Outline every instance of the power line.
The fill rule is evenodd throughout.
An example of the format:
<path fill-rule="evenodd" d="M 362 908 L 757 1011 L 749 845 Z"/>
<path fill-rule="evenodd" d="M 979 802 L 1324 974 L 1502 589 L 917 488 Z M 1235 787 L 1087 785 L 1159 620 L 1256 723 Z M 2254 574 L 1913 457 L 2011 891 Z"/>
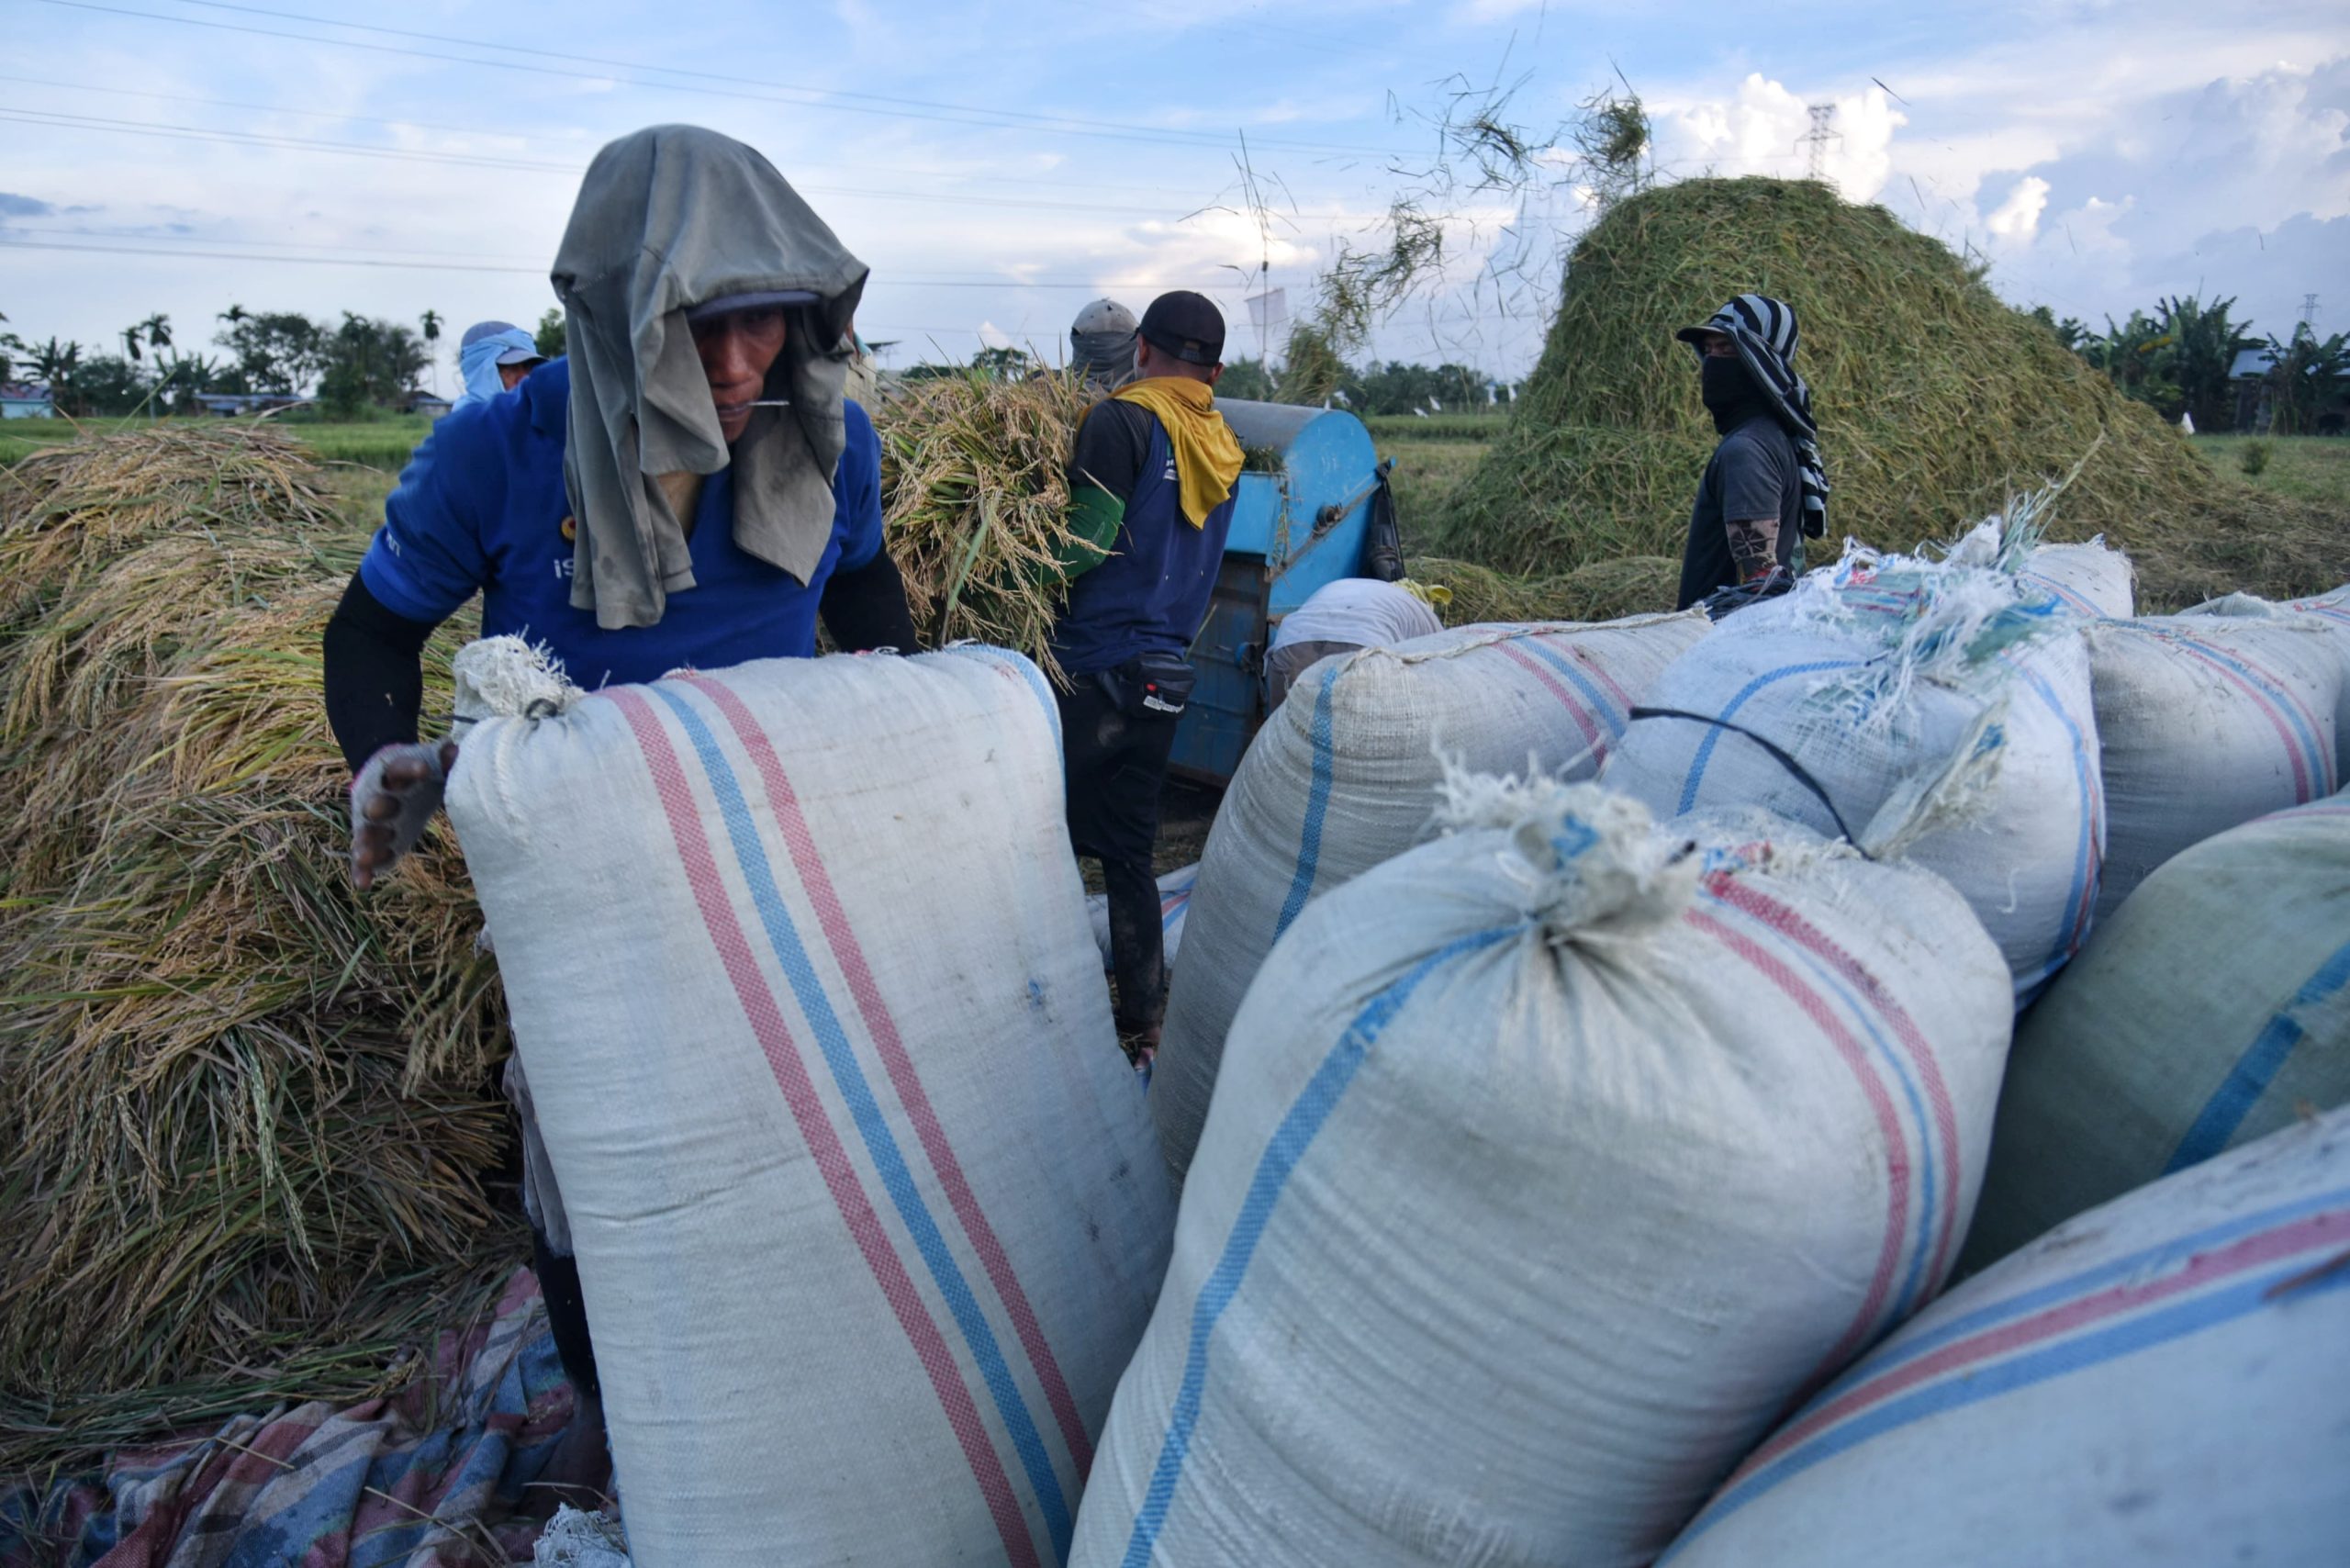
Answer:
<path fill-rule="evenodd" d="M 370 267 L 435 272 L 464 272 L 546 275 L 544 266 L 503 265 L 477 263 L 439 263 L 353 257 L 256 256 L 249 253 L 173 248 L 86 244 L 60 241 L 14 240 L 0 231 L 0 249 L 66 252 L 87 253 L 236 261 L 249 264 L 258 262 Z"/>
<path fill-rule="evenodd" d="M 253 248 L 272 246 L 272 241 L 202 240 L 178 244 L 158 235 L 133 236 L 146 244 L 94 244 L 60 241 L 28 241 L 12 238 L 19 233 L 76 233 L 81 231 L 17 228 L 0 229 L 0 249 L 31 250 L 296 264 L 366 266 L 404 270 L 547 275 L 547 264 L 501 264 L 487 262 L 437 262 L 397 259 L 403 252 L 328 256 L 258 255 L 191 248 L 199 245 L 229 245 Z M 1126 279 L 1112 284 L 1100 279 L 1027 279 L 956 276 L 879 272 L 874 274 L 869 287 L 1091 291 L 1112 287 L 1131 288 L 1199 287 L 1196 278 Z M 361 248 L 312 243 L 303 248 L 358 252 Z M 431 256 L 440 252 L 407 252 Z"/>
<path fill-rule="evenodd" d="M 78 239 L 103 239 L 172 244 L 229 245 L 243 248 L 340 251 L 383 256 L 398 256 L 530 263 L 529 256 L 485 252 L 477 250 L 422 250 L 379 245 L 352 245 L 330 241 L 248 240 L 221 236 L 159 232 L 155 226 L 111 229 L 88 226 L 58 227 L 0 220 L 0 239 L 24 234 L 57 235 Z M 542 263 L 532 270 L 546 270 Z"/>
<path fill-rule="evenodd" d="M 1230 144 L 1215 133 L 1185 131 L 923 99 L 901 98 L 832 88 L 797 87 L 678 68 L 611 62 L 522 47 L 390 29 L 243 6 L 213 6 L 308 22 L 554 60 L 568 59 L 609 65 L 619 71 L 647 72 L 767 88 L 758 92 L 643 79 L 641 75 L 614 75 L 610 70 L 591 73 L 518 61 L 489 60 L 400 46 L 132 10 L 86 0 L 39 0 L 44 5 L 141 20 L 319 44 L 325 46 L 600 83 L 618 82 L 632 86 L 903 119 L 918 119 L 1004 129 L 1029 129 L 1223 151 Z M 1284 150 L 1325 155 L 1386 157 L 1400 155 L 1391 149 L 1282 140 L 1259 142 Z M 210 4 L 212 0 L 181 0 L 185 4 Z"/>
<path fill-rule="evenodd" d="M 672 67 L 472 39 L 358 23 L 303 13 L 212 0 L 177 0 L 181 4 L 204 9 L 259 16 L 391 37 L 595 65 L 614 69 L 643 71 L 736 85 L 805 93 L 823 98 L 847 98 L 879 104 L 978 114 L 1059 126 L 1087 126 L 1126 132 L 1158 134 L 1172 129 L 1126 122 L 1096 120 L 1066 116 L 1040 115 L 992 106 L 962 104 L 857 91 L 827 85 L 814 87 L 688 68 Z M 1311 143 L 1260 143 L 1333 151 Z M 1214 133 L 1176 132 L 1182 135 L 1214 137 Z"/>
<path fill-rule="evenodd" d="M 163 93 L 0 73 L 0 82 L 50 88 L 62 92 L 102 95 L 411 130 L 433 130 L 500 139 L 515 139 L 515 133 L 507 129 L 317 110 L 191 95 Z M 827 164 L 839 174 L 876 173 L 951 180 L 958 184 L 978 183 L 1069 190 L 1101 189 L 1100 181 L 1048 180 L 886 164 Z M 1121 183 L 1121 192 L 1161 194 L 1195 201 L 1198 192 L 1161 186 L 1140 186 Z M 67 114 L 72 111 L 26 110 L 22 112 Z"/>
<path fill-rule="evenodd" d="M 327 140 L 129 120 L 9 107 L 0 109 L 0 121 L 278 150 L 316 151 L 383 160 L 533 173 L 583 174 L 588 165 L 500 156 L 372 147 Z M 1141 207 L 884 189 L 867 185 L 839 185 L 794 183 L 800 192 L 864 198 L 1004 208 L 1025 211 L 1063 211 L 1166 218 L 1170 207 Z M 1344 221 L 1348 214 L 1300 214 L 1326 220 Z M 1214 204 L 1192 210 L 1212 210 Z"/>

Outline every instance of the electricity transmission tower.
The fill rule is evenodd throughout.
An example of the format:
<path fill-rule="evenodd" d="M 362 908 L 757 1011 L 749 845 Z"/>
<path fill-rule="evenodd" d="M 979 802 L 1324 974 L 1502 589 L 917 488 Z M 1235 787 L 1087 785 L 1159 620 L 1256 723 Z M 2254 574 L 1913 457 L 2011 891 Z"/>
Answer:
<path fill-rule="evenodd" d="M 1841 141 L 1841 135 L 1831 129 L 1836 110 L 1832 103 L 1807 106 L 1811 123 L 1810 130 L 1797 140 L 1797 146 L 1808 146 L 1808 180 L 1822 181 L 1826 179 L 1826 155 L 1830 143 Z"/>
<path fill-rule="evenodd" d="M 2301 321 L 2314 331 L 2314 322 L 2319 309 L 2319 296 L 2314 292 L 2306 294 L 2301 312 Z"/>

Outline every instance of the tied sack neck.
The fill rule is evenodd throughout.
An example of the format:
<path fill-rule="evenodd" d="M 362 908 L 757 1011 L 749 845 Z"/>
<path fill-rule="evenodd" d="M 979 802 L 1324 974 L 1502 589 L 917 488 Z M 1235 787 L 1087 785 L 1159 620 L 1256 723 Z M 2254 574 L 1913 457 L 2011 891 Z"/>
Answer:
<path fill-rule="evenodd" d="M 1207 384 L 1184 377 L 1156 377 L 1128 385 L 1113 394 L 1113 399 L 1140 405 L 1154 414 L 1167 431 L 1177 469 L 1182 513 L 1192 527 L 1203 528 L 1206 518 L 1230 497 L 1244 462 L 1241 445 L 1226 421 L 1213 407 L 1213 389 Z"/>

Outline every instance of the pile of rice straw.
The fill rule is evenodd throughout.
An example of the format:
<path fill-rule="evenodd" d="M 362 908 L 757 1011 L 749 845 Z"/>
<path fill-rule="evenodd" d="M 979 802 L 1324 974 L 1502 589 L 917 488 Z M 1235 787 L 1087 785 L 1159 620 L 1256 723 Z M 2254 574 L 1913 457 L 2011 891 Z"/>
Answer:
<path fill-rule="evenodd" d="M 1829 475 L 1830 531 L 1895 549 L 1956 533 L 2016 495 L 2077 471 L 2055 510 L 2055 538 L 2104 537 L 2133 556 L 2143 606 L 2177 608 L 2238 588 L 2278 599 L 2323 590 L 2341 580 L 2341 520 L 2314 506 L 2221 484 L 2186 440 L 2062 345 L 2045 326 L 1998 299 L 1974 263 L 1878 207 L 1852 205 L 1817 181 L 1698 178 L 1656 187 L 1617 202 L 1577 242 L 1543 352 L 1484 462 L 1446 498 L 1429 548 L 1506 572 L 1553 576 L 1639 555 L 1680 556 L 1695 487 L 1717 438 L 1699 401 L 1695 357 L 1672 335 L 1744 291 L 1789 300 L 1803 327 L 1796 367 L 1811 385 Z M 1814 563 L 1836 558 L 1840 539 L 1812 543 Z"/>
<path fill-rule="evenodd" d="M 505 1037 L 493 966 L 474 952 L 479 920 L 444 825 L 396 879 L 362 902 L 345 879 L 346 774 L 324 722 L 319 634 L 366 536 L 337 516 L 303 448 L 273 431 L 168 424 L 41 453 L 0 474 L 0 830 L 12 848 L 0 873 L 0 1091 L 16 1124 L 0 1160 L 7 1200 L 0 1245 L 0 1470 L 43 1464 L 285 1398 L 352 1399 L 397 1384 L 438 1327 L 476 1310 L 523 1249 L 482 1189 L 506 1137 L 491 1075 Z M 445 629 L 428 655 L 427 713 L 448 710 L 445 666 L 461 636 Z"/>
<path fill-rule="evenodd" d="M 1080 380 L 1058 375 L 1004 383 L 975 375 L 913 382 L 878 411 L 887 546 L 905 579 L 909 604 L 924 647 L 971 638 L 1019 650 L 1061 678 L 1046 641 L 1061 601 L 1054 554 L 1069 540 L 1067 468 L 1077 425 L 1094 397 Z"/>
<path fill-rule="evenodd" d="M 1450 626 L 1492 622 L 1564 621 L 1596 622 L 1670 609 L 1677 593 L 1681 563 L 1668 557 L 1636 555 L 1615 561 L 1600 561 L 1546 577 L 1515 577 L 1470 561 L 1430 556 L 1413 557 L 1406 565 L 1412 580 L 1445 586 L 1452 594 L 1442 618 Z"/>

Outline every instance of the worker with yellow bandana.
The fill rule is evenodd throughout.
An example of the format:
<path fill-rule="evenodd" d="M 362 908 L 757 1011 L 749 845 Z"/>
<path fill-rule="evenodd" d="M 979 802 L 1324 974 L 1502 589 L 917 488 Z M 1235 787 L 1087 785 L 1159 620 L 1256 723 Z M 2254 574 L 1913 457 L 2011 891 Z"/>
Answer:
<path fill-rule="evenodd" d="M 1111 927 L 1115 1013 L 1121 1036 L 1141 1062 L 1156 1048 L 1165 1001 L 1162 931 L 1152 860 L 1161 791 L 1177 723 L 1191 691 L 1190 644 L 1206 618 L 1228 532 L 1243 451 L 1213 401 L 1225 329 L 1219 310 L 1201 294 L 1179 290 L 1158 297 L 1141 318 L 1136 349 L 1136 379 L 1091 409 L 1080 426 L 1069 475 L 1072 543 L 1062 554 L 1067 599 L 1050 639 L 1051 650 L 1075 689 L 1061 695 L 1068 821 L 1074 852 L 1101 861 Z"/>

